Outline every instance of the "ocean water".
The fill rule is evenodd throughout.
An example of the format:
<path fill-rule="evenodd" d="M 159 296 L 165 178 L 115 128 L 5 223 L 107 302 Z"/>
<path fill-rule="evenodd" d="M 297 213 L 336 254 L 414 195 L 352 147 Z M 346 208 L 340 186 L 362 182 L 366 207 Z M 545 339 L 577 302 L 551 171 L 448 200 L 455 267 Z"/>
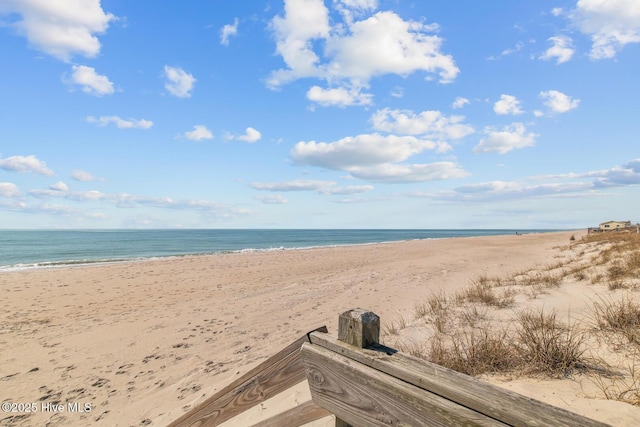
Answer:
<path fill-rule="evenodd" d="M 318 229 L 306 230 L 273 229 L 217 230 L 172 230 L 0 230 L 0 271 L 93 263 L 113 262 L 161 257 L 251 251 L 280 250 L 326 246 L 365 244 L 407 240 L 514 234 L 515 230 L 498 229 L 488 230 L 457 229 L 445 230 L 384 230 L 344 229 L 322 230 Z M 517 230 L 522 233 L 556 231 L 552 230 Z"/>

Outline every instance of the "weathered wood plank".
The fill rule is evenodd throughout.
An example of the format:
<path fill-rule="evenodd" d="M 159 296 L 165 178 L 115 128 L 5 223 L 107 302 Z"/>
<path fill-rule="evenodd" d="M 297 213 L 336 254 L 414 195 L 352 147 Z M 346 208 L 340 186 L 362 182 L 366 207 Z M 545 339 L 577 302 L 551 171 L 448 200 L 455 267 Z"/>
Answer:
<path fill-rule="evenodd" d="M 252 427 L 281 427 L 285 426 L 290 427 L 298 427 L 307 423 L 332 415 L 331 413 L 316 404 L 312 401 L 308 401 L 300 405 L 268 419 L 253 425 Z"/>
<path fill-rule="evenodd" d="M 314 402 L 333 413 L 338 417 L 354 426 L 378 427 L 397 426 L 471 427 L 506 426 L 506 425 L 406 382 L 398 379 L 319 346 L 305 343 L 302 347 L 301 354 L 307 369 L 309 384 Z"/>
<path fill-rule="evenodd" d="M 552 426 L 603 427 L 608 425 L 518 394 L 429 362 L 399 353 L 390 355 L 385 352 L 354 348 L 324 333 L 310 333 L 311 344 L 322 347 L 423 389 L 434 393 L 480 413 L 502 421 L 507 425 L 534 427 Z"/>
<path fill-rule="evenodd" d="M 339 326 L 338 339 L 348 344 L 361 348 L 366 347 L 370 345 L 379 343 L 380 319 L 375 313 L 362 309 L 355 309 L 342 313 L 339 317 Z"/>
<path fill-rule="evenodd" d="M 229 419 L 302 381 L 306 378 L 305 368 L 300 359 L 300 349 L 302 344 L 309 341 L 309 333 L 305 335 L 227 386 L 190 411 L 171 423 L 168 427 L 201 427 L 215 426 Z M 327 332 L 327 328 L 323 326 L 315 331 Z"/>

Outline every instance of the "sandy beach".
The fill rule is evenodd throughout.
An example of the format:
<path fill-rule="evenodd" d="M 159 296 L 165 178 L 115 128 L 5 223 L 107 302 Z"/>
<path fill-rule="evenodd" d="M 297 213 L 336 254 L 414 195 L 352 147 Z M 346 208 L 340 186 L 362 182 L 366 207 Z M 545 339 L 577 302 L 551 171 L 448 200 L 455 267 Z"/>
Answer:
<path fill-rule="evenodd" d="M 137 426 L 164 426 L 303 334 L 325 324 L 333 335 L 337 334 L 337 315 L 351 308 L 364 307 L 380 315 L 384 327 L 400 317 L 411 318 L 416 304 L 437 292 L 455 293 L 481 275 L 505 275 L 556 263 L 573 234 L 579 239 L 584 232 L 556 232 L 552 233 L 412 241 L 383 244 L 297 250 L 182 257 L 102 265 L 9 272 L 0 275 L 0 402 L 37 403 L 37 413 L 0 413 L 0 426 L 72 425 Z M 596 398 L 597 390 L 576 377 L 553 380 L 544 378 L 504 380 L 490 379 L 494 383 L 616 426 L 630 426 L 640 418 L 640 409 L 629 404 Z M 522 298 L 518 304 L 558 309 L 559 318 L 579 318 L 605 288 L 574 283 L 530 299 Z M 91 409 L 87 412 L 42 411 L 42 403 L 77 403 Z"/>

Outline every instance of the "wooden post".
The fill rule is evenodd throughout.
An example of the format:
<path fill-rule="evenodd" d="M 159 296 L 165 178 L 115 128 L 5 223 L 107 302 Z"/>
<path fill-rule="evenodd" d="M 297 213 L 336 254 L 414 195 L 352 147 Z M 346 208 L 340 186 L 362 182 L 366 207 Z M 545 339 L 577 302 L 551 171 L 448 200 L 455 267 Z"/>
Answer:
<path fill-rule="evenodd" d="M 362 309 L 355 309 L 342 313 L 339 317 L 339 326 L 338 339 L 341 341 L 359 348 L 365 348 L 373 344 L 379 344 L 380 318 L 375 313 Z"/>
<path fill-rule="evenodd" d="M 364 348 L 374 344 L 379 344 L 380 320 L 379 316 L 372 312 L 362 309 L 353 309 L 343 313 L 339 317 L 339 326 L 338 339 L 346 343 L 359 348 Z M 350 424 L 336 417 L 335 427 L 352 427 Z"/>

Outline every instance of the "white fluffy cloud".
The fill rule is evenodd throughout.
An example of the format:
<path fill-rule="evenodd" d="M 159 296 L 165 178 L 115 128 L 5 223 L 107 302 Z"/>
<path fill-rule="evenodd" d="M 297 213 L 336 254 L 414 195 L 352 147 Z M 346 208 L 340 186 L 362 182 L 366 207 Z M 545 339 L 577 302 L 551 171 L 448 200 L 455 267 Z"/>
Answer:
<path fill-rule="evenodd" d="M 578 107 L 580 100 L 578 99 L 574 99 L 559 91 L 553 90 L 539 92 L 541 93 L 538 95 L 544 100 L 544 104 L 554 113 L 564 113 Z"/>
<path fill-rule="evenodd" d="M 285 15 L 273 17 L 270 27 L 276 39 L 276 51 L 283 59 L 287 67 L 272 72 L 267 81 L 268 87 L 277 88 L 299 78 L 319 78 L 331 83 L 331 87 L 327 89 L 314 88 L 307 97 L 324 105 L 360 105 L 369 103 L 369 98 L 363 99 L 357 96 L 361 88 L 367 87 L 371 77 L 387 74 L 396 74 L 405 76 L 418 71 L 439 75 L 441 83 L 453 82 L 459 71 L 452 57 L 441 52 L 442 39 L 434 34 L 439 27 L 414 21 L 406 21 L 393 12 L 388 11 L 378 12 L 368 17 L 359 19 L 362 15 L 371 13 L 377 6 L 377 1 L 357 0 L 334 2 L 334 6 L 342 14 L 344 22 L 329 21 L 329 11 L 322 0 L 285 0 Z"/>
<path fill-rule="evenodd" d="M 165 77 L 167 80 L 165 83 L 165 88 L 173 95 L 177 97 L 184 98 L 190 97 L 195 83 L 197 81 L 193 76 L 182 69 L 183 68 L 177 67 L 165 66 L 164 69 Z"/>
<path fill-rule="evenodd" d="M 470 103 L 469 99 L 462 97 L 456 97 L 452 105 L 452 108 L 457 109 L 461 108 Z"/>
<path fill-rule="evenodd" d="M 96 34 L 103 34 L 107 29 L 110 22 L 116 19 L 114 15 L 105 12 L 101 7 L 100 0 L 5 0 L 0 2 L 0 14 L 16 14 L 20 16 L 18 20 L 10 21 L 9 26 L 15 29 L 17 33 L 27 38 L 30 45 L 39 50 L 55 57 L 63 61 L 70 61 L 72 56 L 78 54 L 87 57 L 94 57 L 99 53 L 101 46 Z"/>
<path fill-rule="evenodd" d="M 82 91 L 88 94 L 96 96 L 101 96 L 114 93 L 113 83 L 106 76 L 98 74 L 93 67 L 78 65 L 73 65 L 71 77 L 67 82 L 68 83 L 80 86 Z"/>
<path fill-rule="evenodd" d="M 118 116 L 102 116 L 98 118 L 91 116 L 86 117 L 86 122 L 98 124 L 100 126 L 106 126 L 112 123 L 116 125 L 117 128 L 124 129 L 136 128 L 141 129 L 148 129 L 153 126 L 153 122 L 148 120 L 142 119 L 130 119 L 126 120 L 121 118 Z"/>
<path fill-rule="evenodd" d="M 578 0 L 576 7 L 570 14 L 571 19 L 581 32 L 591 37 L 592 47 L 589 56 L 593 59 L 613 58 L 627 43 L 640 43 L 640 3 L 636 0 Z"/>
<path fill-rule="evenodd" d="M 252 143 L 256 142 L 261 139 L 262 135 L 259 131 L 251 127 L 249 127 L 245 130 L 245 134 L 243 135 L 238 136 L 236 139 L 250 143 Z"/>
<path fill-rule="evenodd" d="M 361 88 L 357 87 L 348 88 L 344 87 L 325 89 L 318 86 L 312 86 L 307 93 L 307 98 L 323 106 L 334 106 L 343 107 L 355 105 L 368 105 L 372 104 L 373 95 L 361 92 Z"/>
<path fill-rule="evenodd" d="M 0 182 L 0 196 L 8 198 L 11 198 L 19 196 L 20 194 L 19 188 L 14 183 L 4 182 Z"/>
<path fill-rule="evenodd" d="M 479 143 L 472 151 L 478 153 L 495 152 L 500 154 L 504 154 L 510 151 L 535 145 L 535 138 L 539 135 L 529 132 L 528 134 L 523 123 L 514 123 L 499 130 L 491 127 L 486 128 L 485 132 L 488 136 Z"/>
<path fill-rule="evenodd" d="M 353 177 L 374 182 L 393 183 L 406 183 L 458 178 L 468 175 L 465 171 L 453 162 L 439 162 L 428 164 L 403 164 L 399 163 L 426 150 L 444 150 L 451 147 L 447 144 L 435 142 L 413 136 L 399 136 L 393 135 L 383 136 L 379 134 L 364 134 L 353 137 L 347 137 L 331 143 L 318 142 L 300 142 L 296 144 L 291 152 L 291 157 L 296 163 L 311 165 L 333 170 L 341 170 L 349 172 Z"/>
<path fill-rule="evenodd" d="M 566 36 L 555 36 L 550 38 L 547 40 L 553 44 L 544 54 L 540 56 L 540 59 L 546 60 L 550 60 L 556 58 L 556 63 L 559 64 L 569 61 L 573 55 L 575 51 L 573 47 L 573 42 L 571 38 Z"/>
<path fill-rule="evenodd" d="M 322 142 L 318 143 L 314 141 L 306 142 L 302 141 L 297 143 L 291 151 L 291 156 L 294 161 L 301 164 L 307 164 L 335 170 L 348 170 L 353 167 L 378 165 L 386 163 L 403 161 L 414 155 L 430 149 L 437 149 L 439 145 L 431 141 L 420 139 L 413 136 L 397 136 L 393 135 L 385 136 L 378 134 L 362 134 L 354 137 L 347 137 L 331 143 Z"/>
<path fill-rule="evenodd" d="M 523 113 L 520 107 L 520 101 L 515 97 L 511 95 L 502 94 L 500 100 L 494 104 L 494 112 L 499 115 L 518 115 Z"/>
<path fill-rule="evenodd" d="M 229 40 L 231 36 L 236 36 L 239 22 L 236 17 L 233 24 L 228 24 L 223 26 L 220 32 L 220 43 L 226 46 L 229 44 Z"/>
<path fill-rule="evenodd" d="M 58 181 L 58 182 L 49 186 L 50 191 L 51 190 L 58 191 L 68 191 L 69 188 L 68 187 L 64 182 L 60 181 Z"/>
<path fill-rule="evenodd" d="M 0 168 L 9 171 L 23 173 L 27 173 L 31 172 L 47 176 L 55 175 L 53 171 L 47 167 L 45 162 L 38 159 L 35 155 L 23 156 L 18 155 L 6 158 L 0 158 Z"/>
<path fill-rule="evenodd" d="M 474 132 L 474 129 L 470 126 L 462 123 L 465 117 L 461 116 L 446 116 L 438 111 L 423 111 L 417 114 L 409 110 L 392 110 L 387 108 L 378 111 L 371 115 L 371 119 L 374 129 L 387 132 L 399 133 L 406 135 L 422 135 L 429 138 L 444 139 L 460 139 Z"/>
<path fill-rule="evenodd" d="M 197 141 L 213 139 L 213 134 L 206 126 L 202 125 L 195 125 L 193 131 L 188 131 L 184 133 L 184 137 L 190 140 Z"/>

